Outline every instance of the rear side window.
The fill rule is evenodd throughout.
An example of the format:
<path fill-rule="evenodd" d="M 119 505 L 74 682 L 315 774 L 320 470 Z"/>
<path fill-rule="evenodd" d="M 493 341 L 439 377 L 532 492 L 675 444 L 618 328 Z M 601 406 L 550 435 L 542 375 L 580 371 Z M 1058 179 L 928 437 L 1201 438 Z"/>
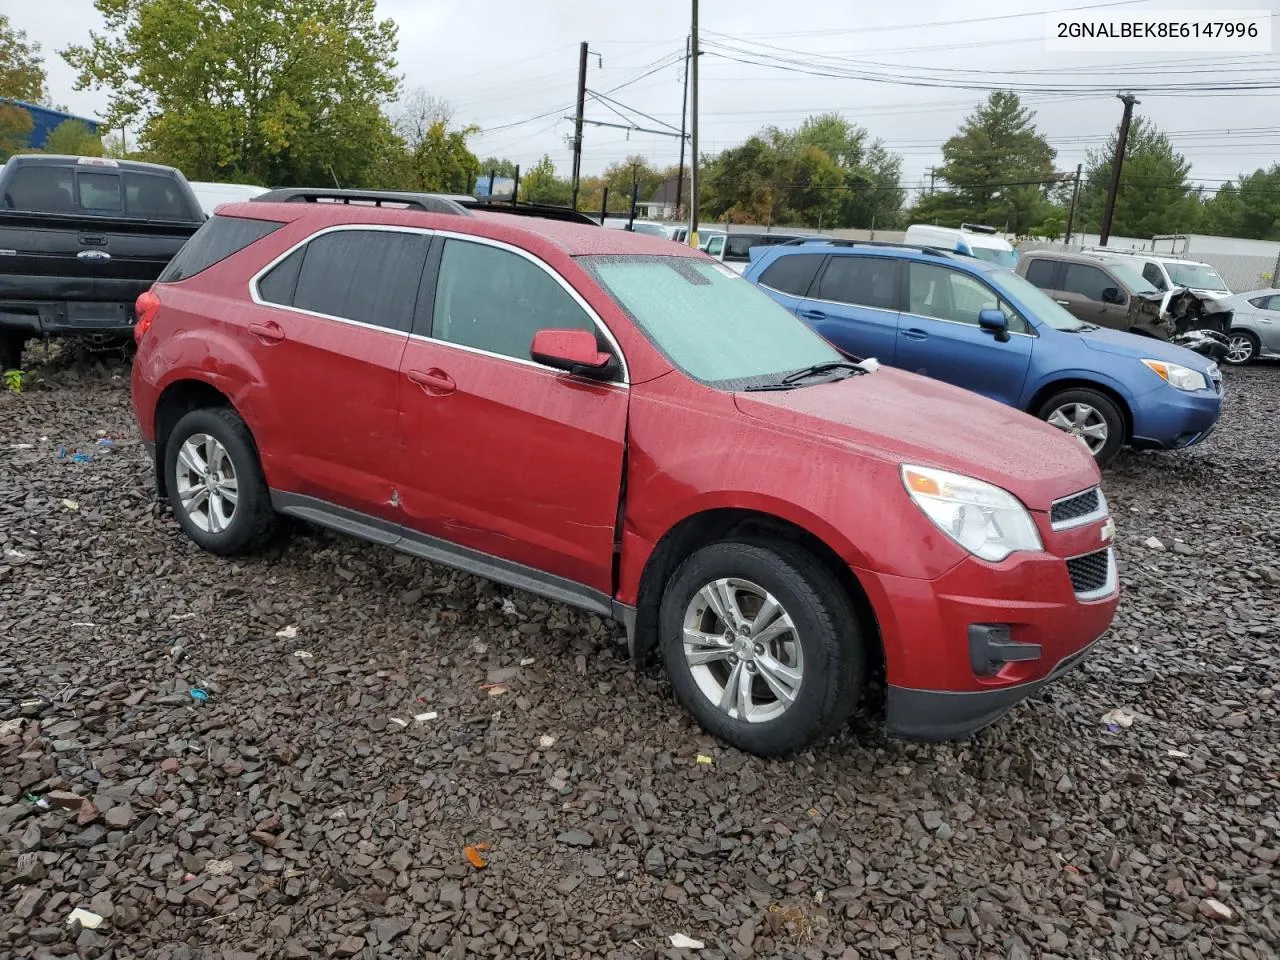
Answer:
<path fill-rule="evenodd" d="M 1254 298 L 1248 302 L 1254 307 L 1261 310 L 1273 311 L 1280 310 L 1280 295 L 1271 295 Z"/>
<path fill-rule="evenodd" d="M 759 282 L 777 291 L 799 297 L 806 296 L 815 275 L 823 260 L 823 255 L 805 254 L 781 255 L 762 273 Z"/>
<path fill-rule="evenodd" d="M 173 178 L 155 175 L 125 172 L 123 178 L 126 200 L 126 209 L 132 214 L 163 219 L 188 220 L 197 219 Z"/>
<path fill-rule="evenodd" d="M 429 236 L 411 232 L 378 230 L 341 230 L 317 236 L 306 245 L 291 306 L 311 312 L 405 332 L 410 330 L 429 243 Z"/>
<path fill-rule="evenodd" d="M 120 175 L 113 173 L 88 173 L 80 172 L 77 178 L 81 208 L 87 211 L 100 212 L 121 212 L 123 208 L 121 180 Z"/>
<path fill-rule="evenodd" d="M 1053 289 L 1055 270 L 1057 265 L 1054 261 L 1043 259 L 1035 259 L 1030 261 L 1026 273 L 1026 279 L 1035 286 L 1042 289 Z"/>
<path fill-rule="evenodd" d="M 158 282 L 177 282 L 195 275 L 245 248 L 281 227 L 281 222 L 214 216 L 202 225 L 172 259 L 158 278 Z"/>
<path fill-rule="evenodd" d="M 283 306 L 292 306 L 298 279 L 305 254 L 305 248 L 300 248 L 289 255 L 258 281 L 258 294 L 263 301 Z"/>
<path fill-rule="evenodd" d="M 848 256 L 832 256 L 820 281 L 816 296 L 820 299 L 887 310 L 897 310 L 900 262 L 878 257 Z"/>
<path fill-rule="evenodd" d="M 1109 287 L 1118 287 L 1102 270 L 1095 267 L 1081 264 L 1067 264 L 1062 289 L 1066 292 L 1074 293 L 1091 300 L 1101 302 L 1103 291 Z"/>
<path fill-rule="evenodd" d="M 3 197 L 4 207 L 11 210 L 54 213 L 75 211 L 74 180 L 71 168 L 60 166 L 19 166 L 13 172 Z"/>

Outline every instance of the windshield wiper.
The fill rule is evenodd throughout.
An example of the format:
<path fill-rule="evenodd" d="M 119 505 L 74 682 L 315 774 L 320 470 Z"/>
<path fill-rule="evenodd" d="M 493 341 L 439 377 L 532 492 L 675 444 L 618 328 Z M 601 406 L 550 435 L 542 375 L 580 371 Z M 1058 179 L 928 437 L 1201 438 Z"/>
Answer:
<path fill-rule="evenodd" d="M 848 361 L 841 360 L 820 363 L 794 372 L 781 379 L 780 383 L 790 385 L 806 379 L 839 370 L 848 370 L 855 374 L 864 374 L 868 371 L 859 364 Z"/>

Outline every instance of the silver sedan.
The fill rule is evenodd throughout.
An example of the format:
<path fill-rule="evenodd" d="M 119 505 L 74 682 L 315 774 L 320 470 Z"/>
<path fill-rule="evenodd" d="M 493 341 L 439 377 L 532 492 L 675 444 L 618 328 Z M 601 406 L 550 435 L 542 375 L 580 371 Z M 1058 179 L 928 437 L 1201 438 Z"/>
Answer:
<path fill-rule="evenodd" d="M 1227 363 L 1234 365 L 1245 365 L 1259 358 L 1280 359 L 1280 289 L 1272 288 L 1237 294 L 1223 299 L 1234 310 L 1228 335 L 1229 351 L 1225 359 Z"/>

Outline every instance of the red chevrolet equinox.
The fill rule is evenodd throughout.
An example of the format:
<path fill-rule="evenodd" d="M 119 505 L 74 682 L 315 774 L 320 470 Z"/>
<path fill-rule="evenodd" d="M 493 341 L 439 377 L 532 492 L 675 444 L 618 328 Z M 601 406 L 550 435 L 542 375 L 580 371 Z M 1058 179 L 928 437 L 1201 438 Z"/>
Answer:
<path fill-rule="evenodd" d="M 619 620 L 636 660 L 659 651 L 675 693 L 706 730 L 743 750 L 776 755 L 807 747 L 848 721 L 873 670 L 885 673 L 887 728 L 902 737 L 937 739 L 967 736 L 1076 665 L 1111 623 L 1119 599 L 1112 523 L 1093 459 L 1081 443 L 1026 415 L 943 383 L 845 358 L 750 283 L 698 251 L 660 238 L 558 219 L 470 208 L 443 197 L 274 191 L 257 200 L 224 206 L 191 239 L 137 306 L 133 401 L 142 435 L 153 447 L 158 490 L 190 538 L 217 555 L 249 551 L 265 542 L 283 513 Z"/>

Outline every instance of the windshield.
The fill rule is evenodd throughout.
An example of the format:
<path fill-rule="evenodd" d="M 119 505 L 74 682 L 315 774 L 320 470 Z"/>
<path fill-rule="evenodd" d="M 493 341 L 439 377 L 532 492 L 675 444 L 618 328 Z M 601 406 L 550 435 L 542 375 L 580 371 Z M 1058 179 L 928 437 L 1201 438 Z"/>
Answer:
<path fill-rule="evenodd" d="M 1216 270 L 1206 264 L 1179 263 L 1165 262 L 1165 266 L 1174 284 L 1183 287 L 1216 290 L 1223 290 L 1228 288 Z"/>
<path fill-rule="evenodd" d="M 776 381 L 780 375 L 843 358 L 813 331 L 752 284 L 721 265 L 687 257 L 593 256 L 578 259 L 667 358 L 692 378 L 727 389 L 741 389 L 759 380 Z"/>
<path fill-rule="evenodd" d="M 1033 319 L 1046 324 L 1055 330 L 1066 331 L 1077 331 L 1085 329 L 1085 325 L 1042 291 L 1019 275 L 1006 271 L 994 271 L 987 277 L 995 286 L 1020 302 L 1030 313 Z"/>
<path fill-rule="evenodd" d="M 1016 251 L 981 247 L 970 244 L 970 248 L 974 257 L 1012 270 L 1018 260 Z"/>
<path fill-rule="evenodd" d="M 1143 277 L 1139 272 L 1129 265 L 1115 261 L 1104 261 L 1113 274 L 1126 286 L 1131 293 L 1138 295 L 1145 295 L 1159 292 L 1156 287 Z"/>
<path fill-rule="evenodd" d="M 667 238 L 666 230 L 659 224 L 655 223 L 650 223 L 634 222 L 632 232 L 642 233 Z"/>

